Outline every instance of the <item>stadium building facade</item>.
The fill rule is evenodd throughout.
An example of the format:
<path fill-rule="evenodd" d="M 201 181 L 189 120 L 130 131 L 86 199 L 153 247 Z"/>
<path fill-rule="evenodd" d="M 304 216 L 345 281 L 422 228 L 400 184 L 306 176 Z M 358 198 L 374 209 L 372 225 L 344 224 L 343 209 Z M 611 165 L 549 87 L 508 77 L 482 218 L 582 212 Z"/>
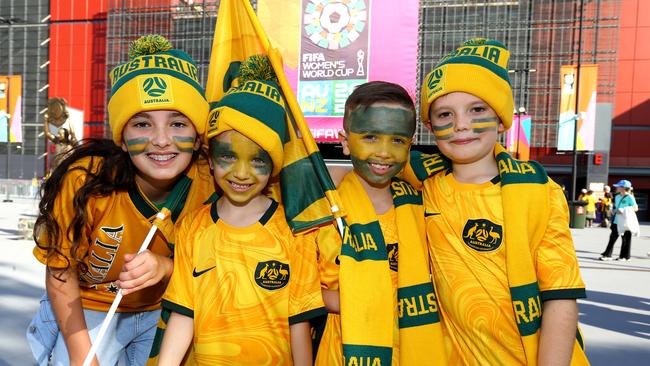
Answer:
<path fill-rule="evenodd" d="M 560 72 L 562 65 L 597 65 L 597 104 L 593 150 L 578 153 L 577 189 L 595 182 L 611 183 L 624 178 L 632 181 L 642 210 L 641 217 L 649 220 L 647 206 L 650 178 L 650 73 L 650 52 L 643 42 L 650 34 L 650 7 L 650 3 L 640 0 L 420 0 L 418 66 L 418 84 L 439 58 L 451 51 L 464 40 L 475 37 L 487 37 L 502 41 L 510 50 L 510 75 L 515 101 L 515 113 L 529 115 L 531 119 L 528 141 L 530 159 L 541 161 L 554 178 L 569 187 L 571 182 L 572 152 L 558 148 L 560 104 L 562 87 Z M 0 144 L 0 178 L 7 176 L 6 154 L 8 144 L 11 149 L 10 176 L 14 178 L 29 178 L 43 175 L 53 150 L 41 132 L 47 97 L 62 97 L 83 122 L 83 137 L 108 136 L 109 130 L 105 116 L 108 93 L 107 70 L 126 60 L 127 43 L 145 33 L 160 33 L 172 40 L 175 46 L 188 52 L 197 62 L 202 83 L 206 80 L 211 45 L 219 1 L 183 0 L 3 0 L 0 6 L 0 56 L 0 75 L 22 75 L 22 118 L 23 139 L 21 143 Z M 416 143 L 424 149 L 433 144 L 432 136 L 419 126 Z M 337 150 L 327 147 L 323 153 L 336 155 Z"/>

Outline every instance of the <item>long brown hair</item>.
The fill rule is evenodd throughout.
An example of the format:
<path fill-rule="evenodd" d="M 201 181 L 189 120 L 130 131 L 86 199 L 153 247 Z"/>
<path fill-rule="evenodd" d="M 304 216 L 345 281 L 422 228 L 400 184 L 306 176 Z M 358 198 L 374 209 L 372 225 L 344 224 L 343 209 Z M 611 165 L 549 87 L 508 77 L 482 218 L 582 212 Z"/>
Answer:
<path fill-rule="evenodd" d="M 34 239 L 38 247 L 47 251 L 47 260 L 57 254 L 64 257 L 61 248 L 64 237 L 72 243 L 70 252 L 72 259 L 79 263 L 81 272 L 88 270 L 82 262 L 88 253 L 78 250 L 89 217 L 86 208 L 88 200 L 91 196 L 105 196 L 115 191 L 122 190 L 127 190 L 135 184 L 135 175 L 136 169 L 127 153 L 125 152 L 111 140 L 105 139 L 87 139 L 82 141 L 65 155 L 59 164 L 45 181 L 41 188 L 41 200 L 39 204 L 39 213 L 35 223 L 34 234 Z M 75 192 L 73 201 L 74 215 L 69 227 L 62 232 L 54 213 L 55 201 L 67 175 L 74 171 L 82 171 L 86 178 L 84 184 Z M 91 161 L 87 166 L 71 166 L 84 157 L 90 157 Z M 70 265 L 70 261 L 66 257 L 67 263 L 66 270 Z M 96 163 L 95 159 L 100 159 L 100 164 Z"/>

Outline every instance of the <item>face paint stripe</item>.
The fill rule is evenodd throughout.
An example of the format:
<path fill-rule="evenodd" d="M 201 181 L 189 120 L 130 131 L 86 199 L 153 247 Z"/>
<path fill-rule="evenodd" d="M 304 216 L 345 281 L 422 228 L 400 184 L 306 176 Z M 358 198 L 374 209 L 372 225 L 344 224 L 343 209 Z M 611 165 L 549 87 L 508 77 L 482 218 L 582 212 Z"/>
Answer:
<path fill-rule="evenodd" d="M 128 147 L 140 144 L 145 144 L 149 142 L 149 139 L 147 138 L 135 138 L 133 139 L 128 139 L 125 141 Z"/>
<path fill-rule="evenodd" d="M 472 129 L 476 130 L 477 129 L 494 128 L 498 127 L 496 123 L 475 123 L 477 124 L 472 124 Z"/>
<path fill-rule="evenodd" d="M 147 138 L 136 138 L 132 139 L 129 139 L 125 140 L 126 146 L 127 144 L 127 149 L 130 156 L 136 156 L 141 154 L 145 152 L 145 149 L 148 144 L 150 140 Z"/>
<path fill-rule="evenodd" d="M 498 122 L 497 118 L 493 117 L 488 117 L 486 118 L 480 118 L 474 119 L 473 118 L 472 123 L 483 122 Z"/>
<path fill-rule="evenodd" d="M 473 128 L 473 132 L 477 133 L 481 133 L 490 131 L 494 131 L 496 129 L 493 127 L 487 127 L 485 128 Z"/>
<path fill-rule="evenodd" d="M 129 147 L 128 150 L 129 155 L 132 156 L 136 156 L 141 154 L 145 152 L 145 150 L 143 149 L 136 149 Z"/>
<path fill-rule="evenodd" d="M 449 129 L 453 129 L 453 123 L 449 123 L 449 124 L 441 126 L 432 126 L 432 129 L 435 131 L 443 131 Z"/>
<path fill-rule="evenodd" d="M 191 137 L 176 136 L 172 136 L 172 138 L 178 148 L 180 152 L 189 153 L 193 153 L 194 150 L 195 138 Z"/>
<path fill-rule="evenodd" d="M 411 138 L 415 131 L 415 125 L 412 111 L 400 107 L 376 106 L 372 106 L 367 107 L 359 106 L 350 113 L 349 118 L 350 122 L 349 126 L 351 132 L 362 134 L 366 134 L 370 133 L 375 134 L 394 135 Z"/>
<path fill-rule="evenodd" d="M 443 126 L 438 126 L 440 127 L 433 126 L 433 132 L 436 139 L 442 140 L 446 140 L 452 138 L 454 135 L 453 123 Z"/>

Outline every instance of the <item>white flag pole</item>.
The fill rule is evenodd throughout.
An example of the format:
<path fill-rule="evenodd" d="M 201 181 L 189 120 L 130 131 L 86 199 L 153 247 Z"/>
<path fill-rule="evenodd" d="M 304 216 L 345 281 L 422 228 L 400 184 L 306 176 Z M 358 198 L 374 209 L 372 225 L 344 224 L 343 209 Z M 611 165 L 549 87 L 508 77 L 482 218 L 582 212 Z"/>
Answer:
<path fill-rule="evenodd" d="M 122 294 L 122 290 L 120 289 L 111 305 L 95 339 L 83 363 L 83 366 L 88 366 L 90 365 L 105 334 L 107 329 L 115 314 L 116 310 L 120 303 L 123 296 Z M 157 227 L 154 222 L 137 253 L 140 253 L 147 249 L 157 229 Z M 156 219 L 164 220 L 168 211 L 169 210 L 164 209 L 156 215 Z"/>

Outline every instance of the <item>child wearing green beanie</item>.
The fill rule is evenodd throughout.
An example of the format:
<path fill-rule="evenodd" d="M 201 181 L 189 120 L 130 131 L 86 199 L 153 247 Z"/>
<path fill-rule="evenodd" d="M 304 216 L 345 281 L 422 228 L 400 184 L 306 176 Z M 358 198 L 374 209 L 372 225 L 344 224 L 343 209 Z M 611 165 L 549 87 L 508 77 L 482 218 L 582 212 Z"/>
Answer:
<path fill-rule="evenodd" d="M 196 67 L 189 55 L 173 48 L 165 38 L 153 35 L 142 37 L 132 43 L 129 61 L 116 67 L 109 73 L 112 87 L 107 110 L 113 139 L 86 139 L 67 154 L 45 182 L 35 228 L 35 258 L 47 266 L 46 292 L 37 315 L 28 329 L 27 336 L 39 366 L 47 364 L 49 358 L 56 365 L 82 364 L 119 289 L 124 296 L 97 352 L 93 365 L 116 365 L 121 358 L 134 365 L 146 364 L 160 314 L 160 301 L 172 271 L 173 223 L 208 200 L 214 192 L 207 162 L 198 152 L 209 106 L 196 74 Z M 171 213 L 159 226 L 161 230 L 154 236 L 148 250 L 136 255 L 157 213 L 166 207 Z"/>
<path fill-rule="evenodd" d="M 314 234 L 293 235 L 286 221 L 283 204 L 266 196 L 268 188 L 276 182 L 284 161 L 284 145 L 287 141 L 287 118 L 283 96 L 275 81 L 242 77 L 247 73 L 240 71 L 240 86 L 231 88 L 219 102 L 212 104 L 205 138 L 215 181 L 223 195 L 218 200 L 188 216 L 180 226 L 175 247 L 174 270 L 169 286 L 163 298 L 163 307 L 172 311 L 161 347 L 158 365 L 177 365 L 182 362 L 188 347 L 192 347 L 191 359 L 185 362 L 197 365 L 241 364 L 254 365 L 310 365 L 312 360 L 309 320 L 325 313 L 318 275 Z M 245 71 L 249 65 L 265 64 L 258 56 L 254 56 L 241 65 Z"/>
<path fill-rule="evenodd" d="M 424 79 L 421 98 L 421 115 L 423 122 L 433 133 L 442 155 L 412 161 L 414 171 L 422 173 L 426 229 L 433 279 L 438 295 L 443 325 L 447 331 L 446 340 L 450 353 L 450 364 L 486 365 L 588 364 L 577 328 L 578 311 L 575 299 L 586 297 L 568 225 L 568 210 L 561 188 L 547 176 L 538 162 L 514 160 L 497 141 L 498 134 L 508 129 L 512 123 L 513 99 L 507 71 L 509 51 L 502 43 L 486 39 L 471 39 L 441 60 Z"/>

